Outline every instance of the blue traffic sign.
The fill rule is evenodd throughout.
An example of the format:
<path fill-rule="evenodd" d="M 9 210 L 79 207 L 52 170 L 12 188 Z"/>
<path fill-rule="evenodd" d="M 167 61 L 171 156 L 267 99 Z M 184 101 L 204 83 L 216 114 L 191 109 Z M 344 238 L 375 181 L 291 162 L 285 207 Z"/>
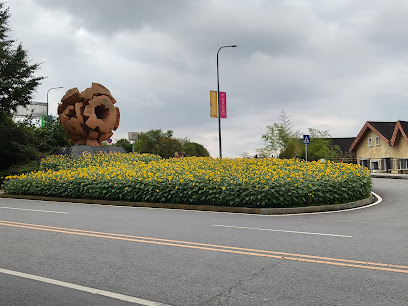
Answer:
<path fill-rule="evenodd" d="M 303 135 L 303 144 L 310 144 L 310 135 Z"/>

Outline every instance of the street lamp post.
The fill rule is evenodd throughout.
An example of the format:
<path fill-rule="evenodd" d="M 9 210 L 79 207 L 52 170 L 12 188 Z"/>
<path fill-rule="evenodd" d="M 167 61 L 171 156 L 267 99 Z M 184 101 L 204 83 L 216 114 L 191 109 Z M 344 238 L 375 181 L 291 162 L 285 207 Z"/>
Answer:
<path fill-rule="evenodd" d="M 217 53 L 217 79 L 218 105 L 218 119 L 219 137 L 219 157 L 222 158 L 222 154 L 221 135 L 221 126 L 220 107 L 220 97 L 219 78 L 219 53 L 222 48 L 233 47 L 237 47 L 237 45 L 231 45 L 229 46 L 224 46 L 220 47 Z"/>
<path fill-rule="evenodd" d="M 53 89 L 59 89 L 64 87 L 52 87 L 54 88 L 50 88 L 47 92 L 47 104 L 46 107 L 47 105 L 46 109 L 47 111 L 46 112 L 48 117 L 49 104 L 48 99 L 48 95 L 49 91 L 51 91 Z"/>

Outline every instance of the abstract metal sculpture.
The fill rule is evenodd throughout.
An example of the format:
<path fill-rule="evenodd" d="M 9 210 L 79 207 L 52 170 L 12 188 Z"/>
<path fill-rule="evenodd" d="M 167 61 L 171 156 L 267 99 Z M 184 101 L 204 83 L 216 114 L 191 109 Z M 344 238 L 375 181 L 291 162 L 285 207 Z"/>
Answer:
<path fill-rule="evenodd" d="M 80 93 L 77 88 L 73 88 L 67 91 L 58 107 L 58 113 L 60 121 L 72 144 L 77 145 L 102 146 L 102 142 L 108 139 L 113 135 L 112 131 L 117 129 L 119 125 L 120 115 L 119 108 L 114 106 L 116 102 L 109 90 L 102 85 L 97 83 L 92 83 L 92 87 L 88 88 Z"/>

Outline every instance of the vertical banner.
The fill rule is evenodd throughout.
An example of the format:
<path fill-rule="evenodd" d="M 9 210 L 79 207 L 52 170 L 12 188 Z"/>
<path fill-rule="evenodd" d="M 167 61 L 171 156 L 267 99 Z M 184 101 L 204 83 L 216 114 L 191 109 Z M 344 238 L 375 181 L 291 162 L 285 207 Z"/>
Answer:
<path fill-rule="evenodd" d="M 227 118 L 226 98 L 226 92 L 221 92 L 219 93 L 220 113 L 220 118 Z"/>
<path fill-rule="evenodd" d="M 217 92 L 215 91 L 210 91 L 210 117 L 213 118 L 218 118 L 217 97 Z"/>

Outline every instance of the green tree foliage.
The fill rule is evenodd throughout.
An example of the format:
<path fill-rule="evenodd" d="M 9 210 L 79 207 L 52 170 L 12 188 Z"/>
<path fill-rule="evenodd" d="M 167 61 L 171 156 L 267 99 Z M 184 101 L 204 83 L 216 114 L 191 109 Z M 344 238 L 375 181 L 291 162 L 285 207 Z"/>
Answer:
<path fill-rule="evenodd" d="M 333 159 L 339 157 L 341 154 L 341 150 L 339 146 L 333 144 L 330 138 L 331 136 L 327 130 L 323 130 L 323 131 L 311 128 L 308 128 L 311 141 L 307 148 L 308 154 L 308 160 L 312 161 L 316 161 L 322 158 L 329 159 Z M 302 157 L 305 158 L 305 148 L 303 144 Z"/>
<path fill-rule="evenodd" d="M 257 150 L 260 157 L 265 157 L 278 156 L 281 158 L 290 158 L 296 156 L 296 144 L 290 141 L 300 137 L 300 133 L 298 131 L 294 131 L 293 126 L 287 113 L 283 109 L 280 114 L 280 123 L 275 123 L 271 126 L 267 126 L 267 132 L 261 136 L 264 141 L 264 147 Z M 290 144 L 292 146 L 289 148 Z"/>
<path fill-rule="evenodd" d="M 257 150 L 259 157 L 266 157 L 275 156 L 281 158 L 292 158 L 297 157 L 305 159 L 305 147 L 303 144 L 299 131 L 294 131 L 294 126 L 291 122 L 286 112 L 283 109 L 280 114 L 280 122 L 267 127 L 267 132 L 262 137 L 265 143 L 264 147 Z M 324 157 L 326 159 L 332 159 L 340 156 L 341 152 L 340 148 L 332 144 L 328 130 L 321 131 L 316 129 L 308 128 L 311 142 L 308 146 L 308 161 L 318 160 Z"/>
<path fill-rule="evenodd" d="M 132 145 L 127 139 L 123 138 L 121 139 L 120 139 L 114 143 L 114 146 L 123 147 L 126 153 L 128 153 L 132 152 Z"/>
<path fill-rule="evenodd" d="M 5 113 L 9 114 L 17 109 L 17 105 L 25 106 L 31 102 L 33 93 L 44 77 L 35 77 L 34 74 L 39 68 L 39 64 L 34 64 L 30 65 L 27 51 L 24 50 L 21 44 L 18 44 L 16 48 L 14 46 L 15 41 L 8 38 L 8 33 L 10 29 L 8 26 L 8 20 L 10 16 L 8 7 L 7 9 L 4 3 L 0 2 L 0 113 Z"/>
<path fill-rule="evenodd" d="M 31 102 L 33 93 L 43 78 L 34 76 L 34 73 L 39 69 L 39 64 L 29 64 L 28 52 L 23 49 L 21 43 L 15 46 L 15 40 L 8 38 L 10 30 L 8 23 L 10 17 L 9 10 L 2 1 L 0 4 L 0 169 L 7 169 L 10 165 L 23 163 L 33 159 L 38 155 L 35 149 L 36 138 L 35 127 L 28 123 L 28 121 L 14 122 L 12 114 L 19 105 L 25 106 Z"/>
<path fill-rule="evenodd" d="M 164 158 L 174 157 L 176 152 L 185 152 L 187 156 L 209 156 L 209 153 L 205 147 L 200 144 L 193 142 L 186 138 L 177 139 L 173 137 L 173 131 L 168 129 L 165 133 L 160 129 L 156 130 L 150 130 L 146 132 L 138 132 L 138 140 L 134 143 L 135 152 L 144 153 L 149 153 L 158 155 Z"/>
<path fill-rule="evenodd" d="M 168 158 L 173 157 L 175 156 L 175 152 L 181 152 L 182 150 L 182 146 L 181 142 L 177 139 L 168 137 L 165 137 L 160 140 L 158 148 L 158 155 L 164 158 Z"/>
<path fill-rule="evenodd" d="M 41 155 L 53 153 L 62 147 L 71 145 L 57 117 L 48 117 L 46 120 L 46 125 L 42 127 L 36 127 L 32 122 L 31 117 L 21 121 L 13 120 L 12 116 L 4 113 L 0 113 L 0 169 L 6 169 L 13 165 L 23 164 L 36 159 Z"/>
<path fill-rule="evenodd" d="M 39 127 L 34 129 L 35 135 L 35 149 L 39 152 L 47 154 L 54 153 L 60 148 L 63 147 L 70 146 L 71 144 L 58 118 L 50 116 L 46 118 L 46 122 L 45 126 Z"/>
<path fill-rule="evenodd" d="M 171 138 L 173 135 L 173 131 L 171 130 L 164 132 L 160 129 L 156 129 L 158 130 L 150 130 L 146 132 L 142 132 L 138 133 L 138 141 L 136 141 L 134 145 L 135 147 L 135 151 L 141 153 L 149 153 L 159 155 L 160 147 L 160 143 L 163 138 Z M 174 151 L 173 154 L 174 156 Z"/>
<path fill-rule="evenodd" d="M 205 147 L 200 144 L 193 142 L 187 141 L 189 142 L 184 143 L 183 146 L 182 151 L 186 153 L 188 157 L 189 156 L 194 156 L 203 157 L 210 156 L 209 152 L 208 151 Z"/>
<path fill-rule="evenodd" d="M 37 154 L 34 147 L 35 139 L 35 133 L 33 128 L 25 124 L 25 122 L 14 122 L 12 116 L 0 112 L 0 169 L 8 169 L 11 165 L 24 163 L 36 158 Z"/>
<path fill-rule="evenodd" d="M 291 139 L 290 139 L 284 151 L 283 151 L 279 154 L 279 158 L 293 158 L 300 157 L 303 151 L 304 154 L 304 146 L 301 139 L 299 138 L 293 138 Z"/>

